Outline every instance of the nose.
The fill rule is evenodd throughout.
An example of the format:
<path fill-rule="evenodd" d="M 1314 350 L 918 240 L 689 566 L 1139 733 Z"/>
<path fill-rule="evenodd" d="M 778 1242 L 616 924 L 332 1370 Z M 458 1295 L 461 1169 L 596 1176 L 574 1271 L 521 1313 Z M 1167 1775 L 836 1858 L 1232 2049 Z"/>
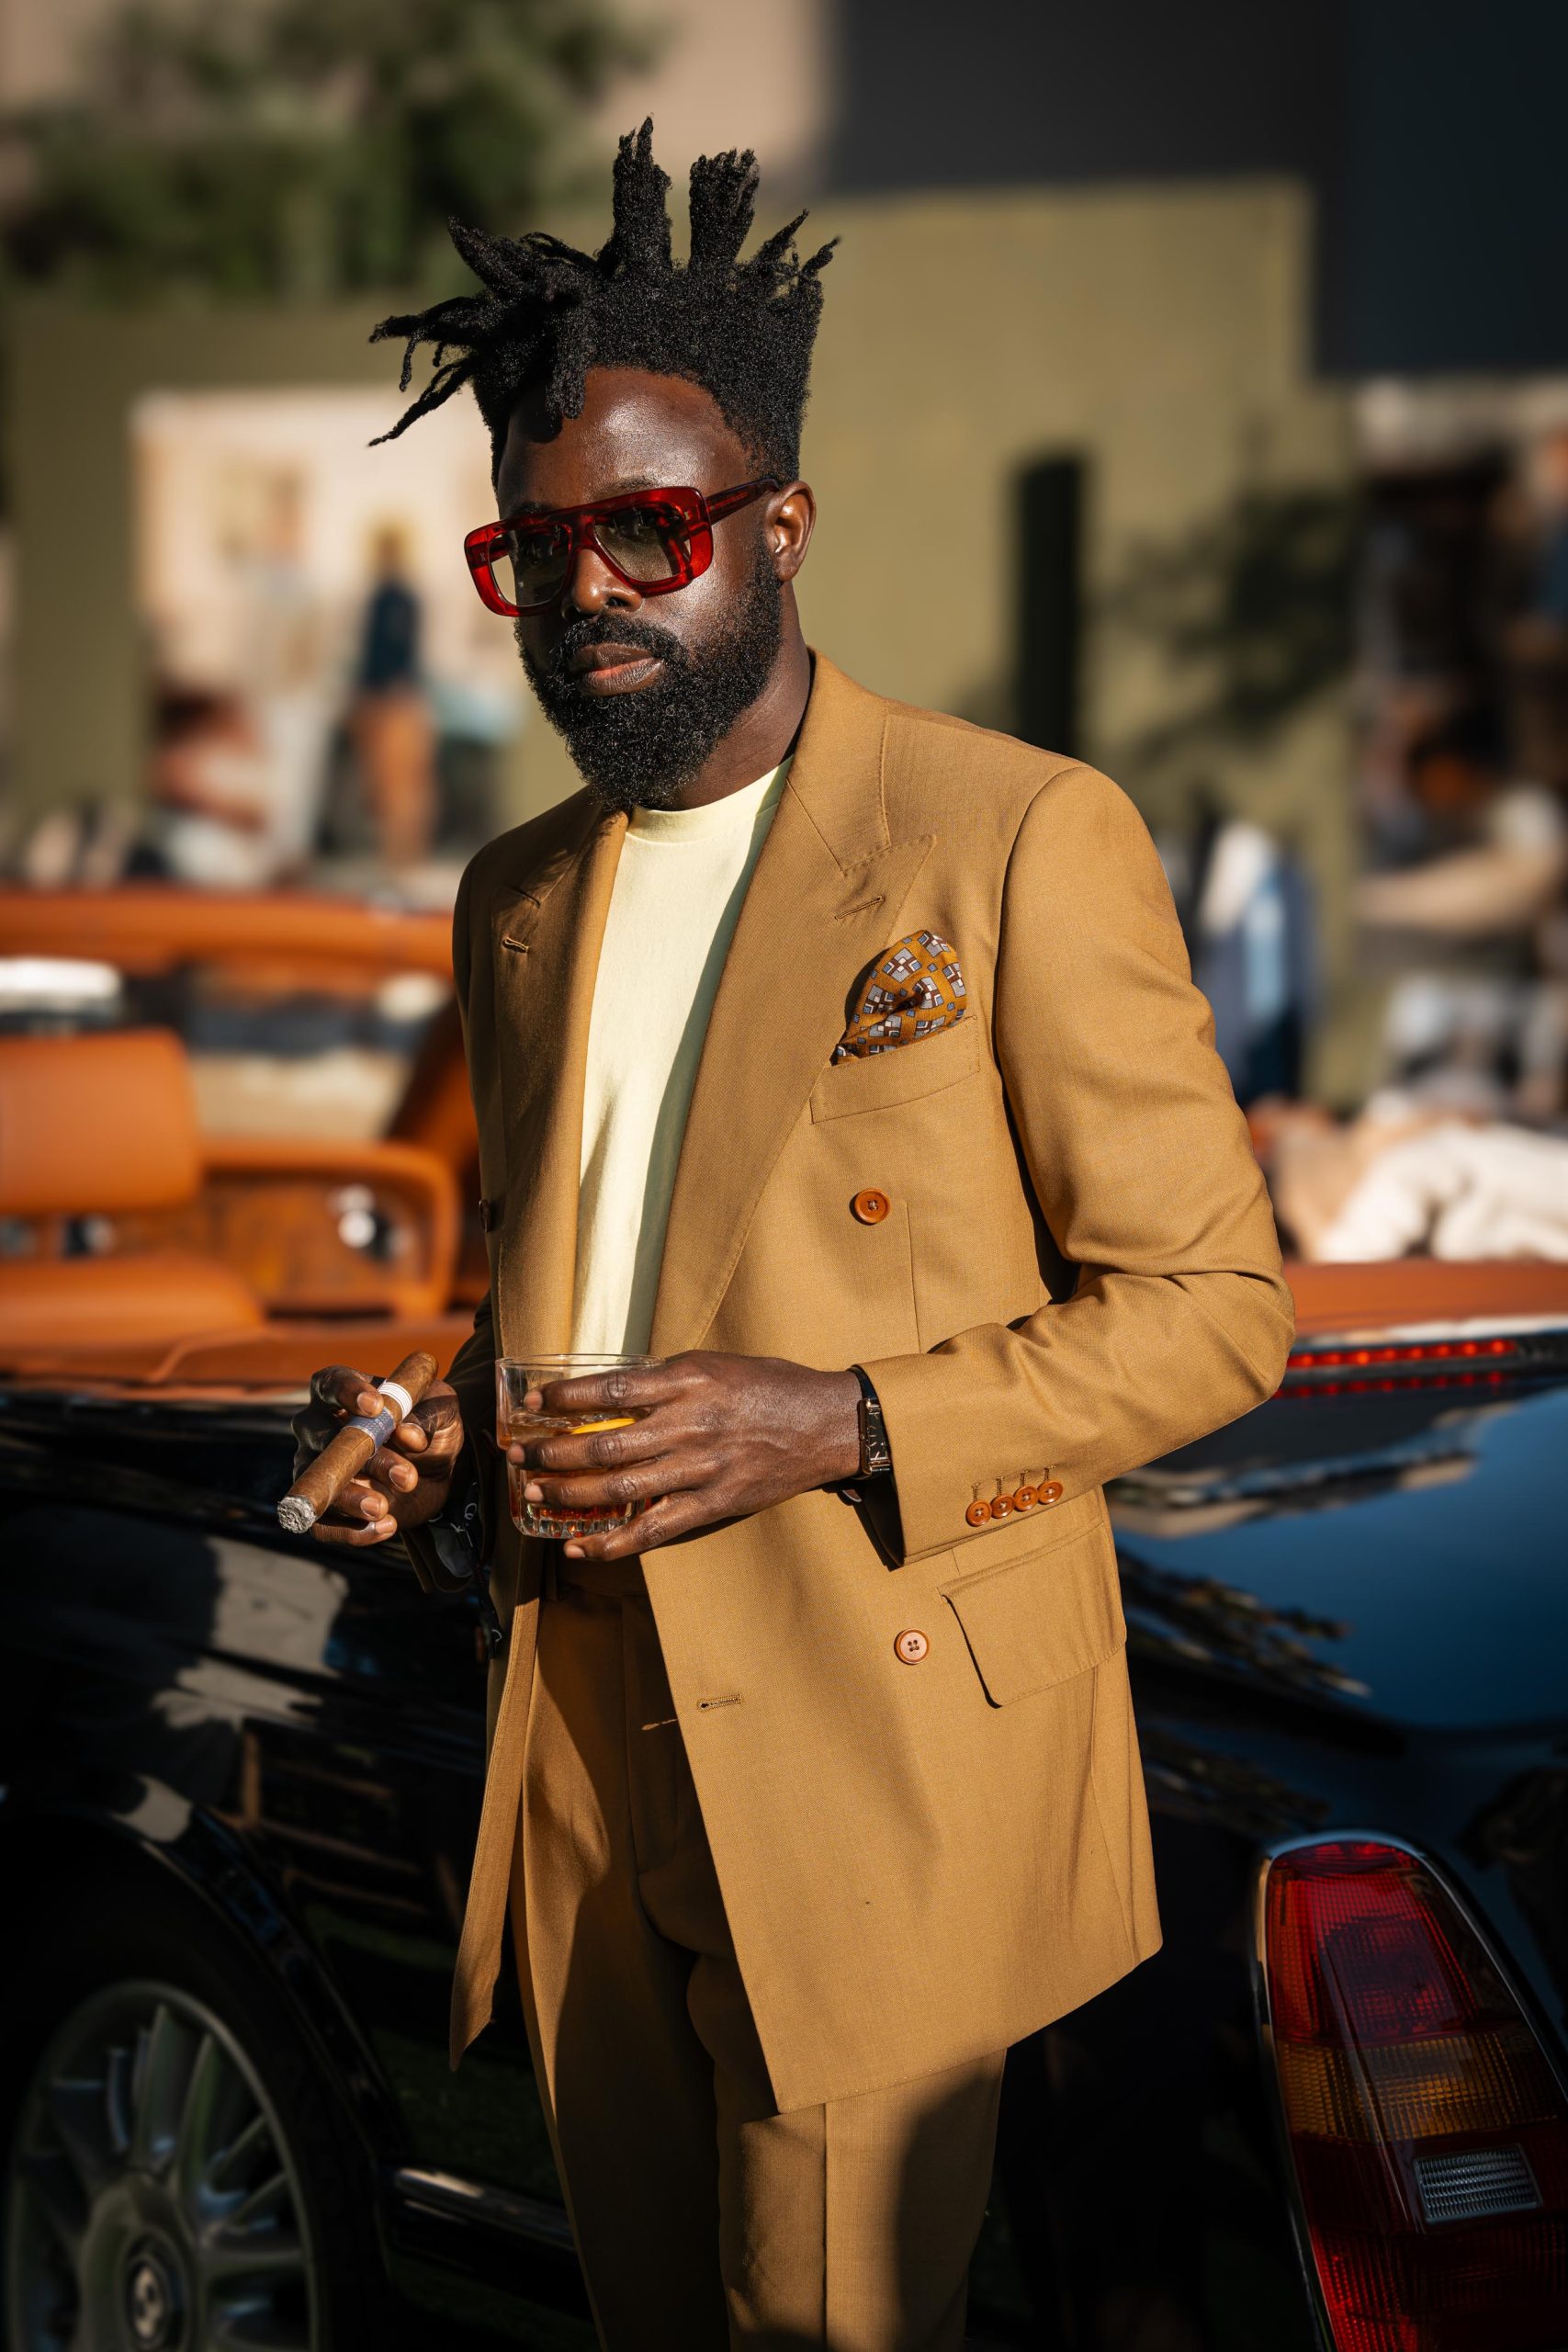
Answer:
<path fill-rule="evenodd" d="M 607 608 L 636 611 L 643 601 L 636 590 L 621 580 L 590 544 L 579 546 L 560 594 L 560 608 L 566 616 L 594 616 Z"/>

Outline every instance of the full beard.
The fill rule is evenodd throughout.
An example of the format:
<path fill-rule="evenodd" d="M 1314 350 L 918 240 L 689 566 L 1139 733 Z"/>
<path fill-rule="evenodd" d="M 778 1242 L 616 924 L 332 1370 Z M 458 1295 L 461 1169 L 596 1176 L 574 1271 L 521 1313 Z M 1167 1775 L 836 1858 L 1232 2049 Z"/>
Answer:
<path fill-rule="evenodd" d="M 606 811 L 671 808 L 728 731 L 759 697 L 773 668 L 782 638 L 783 592 L 762 549 L 722 630 L 697 654 L 654 623 L 614 612 L 583 616 L 568 627 L 545 664 L 536 662 L 517 634 L 524 665 L 546 717 L 562 736 L 579 771 Z M 655 655 L 664 665 L 660 675 L 641 688 L 621 694 L 593 695 L 565 669 L 570 657 L 585 646 L 611 642 Z"/>

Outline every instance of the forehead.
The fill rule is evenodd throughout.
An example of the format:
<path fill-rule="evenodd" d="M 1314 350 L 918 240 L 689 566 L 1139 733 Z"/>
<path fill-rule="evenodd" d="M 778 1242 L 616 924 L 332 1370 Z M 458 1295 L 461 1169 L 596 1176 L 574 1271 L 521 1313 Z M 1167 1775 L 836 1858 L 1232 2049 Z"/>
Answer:
<path fill-rule="evenodd" d="M 504 515 L 525 506 L 558 507 L 582 504 L 629 488 L 685 485 L 710 492 L 744 481 L 751 469 L 748 452 L 706 390 L 683 379 L 637 369 L 603 368 L 588 372 L 582 412 L 550 433 L 536 398 L 525 398 L 512 417 L 496 479 L 500 510 Z"/>

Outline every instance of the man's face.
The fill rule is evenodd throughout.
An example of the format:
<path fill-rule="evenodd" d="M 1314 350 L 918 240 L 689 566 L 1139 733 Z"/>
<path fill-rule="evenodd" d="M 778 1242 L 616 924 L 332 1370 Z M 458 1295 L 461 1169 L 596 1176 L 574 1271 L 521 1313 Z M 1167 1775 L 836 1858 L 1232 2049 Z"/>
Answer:
<path fill-rule="evenodd" d="M 710 567 L 684 589 L 649 599 L 617 577 L 592 548 L 582 548 L 555 605 L 514 624 L 525 665 L 546 714 L 565 738 L 576 764 L 607 808 L 670 806 L 768 682 L 782 641 L 784 577 L 767 527 L 773 501 L 761 501 L 715 525 Z M 761 469 L 704 390 L 685 380 L 633 369 L 591 370 L 581 414 L 550 434 L 536 402 L 525 401 L 513 416 L 497 478 L 499 513 L 575 507 L 638 488 L 691 487 L 709 495 L 755 478 Z"/>

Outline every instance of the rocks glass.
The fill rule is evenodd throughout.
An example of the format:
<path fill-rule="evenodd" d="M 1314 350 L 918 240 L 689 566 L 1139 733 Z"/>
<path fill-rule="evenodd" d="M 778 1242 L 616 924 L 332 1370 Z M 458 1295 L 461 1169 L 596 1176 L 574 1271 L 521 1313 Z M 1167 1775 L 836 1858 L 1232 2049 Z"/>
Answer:
<path fill-rule="evenodd" d="M 642 1412 L 621 1409 L 576 1416 L 545 1408 L 529 1410 L 525 1400 L 531 1392 L 547 1391 L 552 1383 L 649 1365 L 657 1360 L 644 1355 L 584 1353 L 497 1359 L 497 1443 L 504 1456 L 512 1442 L 532 1441 L 547 1435 L 574 1433 L 621 1426 L 644 1417 Z M 513 1524 L 525 1535 L 552 1539 L 575 1538 L 627 1523 L 647 1507 L 641 1502 L 559 1510 L 525 1500 L 524 1488 L 534 1473 L 507 1461 L 509 1506 Z"/>

